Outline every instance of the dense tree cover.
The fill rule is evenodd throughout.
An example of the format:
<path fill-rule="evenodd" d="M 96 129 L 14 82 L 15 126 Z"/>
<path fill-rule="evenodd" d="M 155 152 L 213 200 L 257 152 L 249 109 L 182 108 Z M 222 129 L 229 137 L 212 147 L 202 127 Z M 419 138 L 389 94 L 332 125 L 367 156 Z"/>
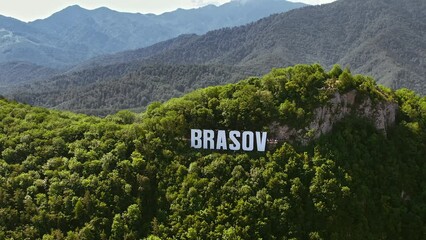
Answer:
<path fill-rule="evenodd" d="M 123 111 L 104 119 L 38 108 L 0 99 L 0 239 L 259 239 L 422 239 L 426 232 L 426 187 L 424 157 L 426 153 L 426 98 L 404 89 L 395 92 L 376 85 L 371 78 L 353 75 L 337 66 L 327 73 L 318 65 L 299 65 L 289 68 L 275 70 L 261 78 L 250 78 L 238 83 L 202 89 L 164 103 L 152 103 L 142 115 Z M 294 141 L 268 145 L 268 153 L 220 152 L 190 149 L 188 140 L 189 128 L 268 130 L 270 124 L 275 121 L 301 128 L 311 120 L 313 109 L 324 104 L 336 91 L 345 92 L 354 89 L 373 100 L 398 102 L 400 109 L 395 126 L 385 134 L 375 129 L 371 122 L 356 116 L 346 118 L 334 127 L 334 131 L 304 146 Z"/>
<path fill-rule="evenodd" d="M 101 116 L 114 113 L 123 109 L 134 109 L 139 111 L 153 101 L 164 101 L 199 88 L 233 82 L 254 74 L 251 70 L 246 68 L 212 65 L 207 66 L 201 65 L 164 65 L 160 64 L 150 65 L 142 65 L 138 62 L 130 64 L 116 64 L 103 67 L 86 69 L 57 76 L 47 81 L 39 82 L 19 88 L 8 96 L 21 102 L 53 108 L 70 110 L 77 112 Z"/>

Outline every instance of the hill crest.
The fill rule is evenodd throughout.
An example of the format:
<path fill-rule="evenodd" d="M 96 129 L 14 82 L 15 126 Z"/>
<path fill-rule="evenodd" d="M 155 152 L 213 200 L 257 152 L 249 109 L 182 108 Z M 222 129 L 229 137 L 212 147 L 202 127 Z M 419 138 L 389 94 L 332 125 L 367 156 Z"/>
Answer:
<path fill-rule="evenodd" d="M 369 77 L 351 74 L 337 66 L 327 72 L 318 65 L 298 65 L 283 69 L 276 69 L 261 78 L 249 78 L 238 83 L 200 89 L 163 103 L 152 103 L 142 115 L 124 111 L 102 118 L 29 106 L 0 98 L 0 223 L 0 238 L 10 239 L 169 239 L 243 239 L 260 238 L 283 239 L 348 239 L 408 239 L 419 240 L 424 239 L 426 206 L 424 199 L 426 140 L 426 97 L 421 98 L 408 89 L 395 91 L 379 86 Z M 191 148 L 186 138 L 192 128 L 258 131 L 269 131 L 270 123 L 278 122 L 303 130 L 315 116 L 315 109 L 329 105 L 330 101 L 344 102 L 353 98 L 356 105 L 371 100 L 371 104 L 396 103 L 399 109 L 394 125 L 387 130 L 387 136 L 375 128 L 371 120 L 349 115 L 334 125 L 333 130 L 304 146 L 290 142 L 280 142 L 263 152 L 219 151 Z M 337 91 L 342 97 L 337 101 Z"/>

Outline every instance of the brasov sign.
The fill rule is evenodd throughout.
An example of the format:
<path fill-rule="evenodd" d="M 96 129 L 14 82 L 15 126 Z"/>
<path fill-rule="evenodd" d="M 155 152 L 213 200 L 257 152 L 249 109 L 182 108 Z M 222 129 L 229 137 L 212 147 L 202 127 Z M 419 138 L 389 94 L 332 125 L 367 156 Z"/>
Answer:
<path fill-rule="evenodd" d="M 191 147 L 197 149 L 225 150 L 232 150 L 237 151 L 241 150 L 246 151 L 254 151 L 256 145 L 256 150 L 260 152 L 264 152 L 266 148 L 267 136 L 267 132 L 237 131 L 233 130 L 228 132 L 225 130 L 216 130 L 218 131 L 211 130 L 191 129 Z"/>

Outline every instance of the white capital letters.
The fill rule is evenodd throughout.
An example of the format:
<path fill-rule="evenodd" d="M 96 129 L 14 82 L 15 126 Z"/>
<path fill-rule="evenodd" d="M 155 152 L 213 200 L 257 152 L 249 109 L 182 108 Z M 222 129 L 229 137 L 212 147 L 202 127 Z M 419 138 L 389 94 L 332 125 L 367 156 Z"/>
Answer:
<path fill-rule="evenodd" d="M 219 150 L 227 150 L 227 143 L 226 132 L 223 130 L 218 130 L 217 136 L 216 149 Z"/>
<path fill-rule="evenodd" d="M 254 136 L 253 132 L 249 131 L 244 131 L 242 134 L 242 149 L 245 151 L 253 151 L 254 147 Z"/>
<path fill-rule="evenodd" d="M 254 151 L 255 145 L 258 152 L 265 152 L 267 143 L 267 132 L 254 131 L 244 131 L 242 132 L 234 130 L 228 132 L 227 130 L 191 129 L 191 147 L 197 149 L 221 150 L 244 151 Z"/>
<path fill-rule="evenodd" d="M 261 152 L 264 152 L 266 147 L 267 136 L 267 132 L 256 132 L 256 140 L 257 150 Z M 262 133 L 262 137 L 261 135 Z"/>
<path fill-rule="evenodd" d="M 215 149 L 214 138 L 214 131 L 212 130 L 203 130 L 203 148 L 206 149 Z"/>
<path fill-rule="evenodd" d="M 202 135 L 202 131 L 199 129 L 191 129 L 191 147 L 198 149 L 200 149 L 202 146 L 202 141 L 201 139 Z"/>
<path fill-rule="evenodd" d="M 238 151 L 241 148 L 240 143 L 236 137 L 240 137 L 241 135 L 242 134 L 238 131 L 230 131 L 229 135 L 230 139 L 230 140 L 234 143 L 229 145 L 229 149 L 232 150 Z"/>

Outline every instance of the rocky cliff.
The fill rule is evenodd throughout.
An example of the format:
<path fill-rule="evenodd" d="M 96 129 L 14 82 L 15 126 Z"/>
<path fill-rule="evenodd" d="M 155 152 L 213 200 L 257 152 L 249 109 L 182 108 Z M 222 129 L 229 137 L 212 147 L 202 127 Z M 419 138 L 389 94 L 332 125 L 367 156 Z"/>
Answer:
<path fill-rule="evenodd" d="M 285 125 L 281 125 L 277 122 L 274 122 L 270 127 L 271 134 L 275 140 L 273 141 L 294 141 L 302 143 L 304 145 L 310 141 L 318 138 L 322 135 L 328 133 L 332 130 L 334 125 L 346 117 L 352 117 L 350 116 L 366 119 L 373 123 L 377 130 L 382 131 L 385 135 L 388 128 L 394 125 L 398 108 L 397 103 L 388 101 L 372 99 L 367 95 L 366 95 L 354 90 L 342 94 L 337 91 L 332 98 L 325 105 L 315 109 L 313 120 L 303 129 L 298 129 Z"/>

